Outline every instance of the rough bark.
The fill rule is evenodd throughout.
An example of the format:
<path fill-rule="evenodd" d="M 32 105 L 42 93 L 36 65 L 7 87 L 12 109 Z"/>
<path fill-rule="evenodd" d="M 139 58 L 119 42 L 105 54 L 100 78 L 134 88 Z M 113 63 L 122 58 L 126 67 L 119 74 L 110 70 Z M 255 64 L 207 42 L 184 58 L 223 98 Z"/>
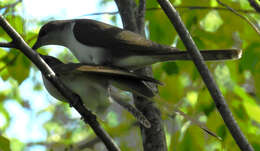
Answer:
<path fill-rule="evenodd" d="M 140 126 L 143 144 L 143 150 L 146 151 L 165 151 L 167 150 L 165 134 L 163 128 L 161 116 L 160 111 L 155 107 L 151 101 L 147 100 L 144 98 L 135 96 L 134 99 L 135 106 L 142 112 L 151 123 L 152 127 L 148 129 L 144 128 L 141 124 Z M 118 7 L 119 12 L 121 16 L 123 24 L 125 29 L 138 33 L 144 36 L 145 35 L 144 31 L 144 27 L 145 5 L 145 0 L 140 0 L 139 5 L 138 7 L 134 0 L 115 0 L 116 3 Z M 144 74 L 148 76 L 152 76 L 152 71 L 151 67 L 148 67 L 137 71 L 136 72 Z M 151 86 L 155 89 L 157 89 L 156 86 Z"/>

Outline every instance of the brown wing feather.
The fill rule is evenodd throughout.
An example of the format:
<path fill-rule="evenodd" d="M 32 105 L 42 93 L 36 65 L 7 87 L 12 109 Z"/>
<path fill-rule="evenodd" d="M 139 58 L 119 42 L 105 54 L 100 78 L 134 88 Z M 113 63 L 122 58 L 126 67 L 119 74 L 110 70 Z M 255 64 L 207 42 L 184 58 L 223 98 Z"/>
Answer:
<path fill-rule="evenodd" d="M 69 74 L 72 72 L 81 72 L 98 74 L 106 76 L 118 77 L 122 77 L 131 79 L 136 80 L 140 80 L 154 83 L 162 85 L 164 84 L 153 78 L 147 76 L 141 75 L 136 74 L 122 69 L 117 69 L 109 67 L 102 66 L 98 66 L 88 65 L 80 63 L 73 63 L 65 64 L 61 63 L 57 65 L 52 65 L 52 69 L 58 74 Z"/>
<path fill-rule="evenodd" d="M 93 66 L 84 65 L 77 67 L 76 70 L 84 72 L 100 74 L 112 76 L 122 76 L 126 78 L 145 81 L 150 82 L 151 82 L 162 85 L 164 84 L 153 78 L 146 76 L 140 75 L 123 70 L 119 69 L 117 69 L 101 66 Z"/>
<path fill-rule="evenodd" d="M 73 30 L 75 38 L 80 42 L 87 45 L 94 46 L 101 46 L 108 49 L 112 50 L 121 50 L 125 52 L 131 53 L 146 54 L 162 53 L 179 50 L 177 48 L 161 45 L 148 40 L 136 33 L 126 30 L 107 24 L 93 20 L 85 19 L 78 19 L 80 20 L 75 20 L 76 23 Z M 89 30 L 84 30 L 84 29 L 88 29 Z M 92 36 L 89 35 L 94 35 Z"/>

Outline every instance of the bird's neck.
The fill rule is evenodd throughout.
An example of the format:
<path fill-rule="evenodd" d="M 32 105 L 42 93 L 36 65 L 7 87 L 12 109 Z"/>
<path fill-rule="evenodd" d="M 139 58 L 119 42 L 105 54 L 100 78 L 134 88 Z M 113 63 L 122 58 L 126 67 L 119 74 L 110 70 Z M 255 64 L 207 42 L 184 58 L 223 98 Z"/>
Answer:
<path fill-rule="evenodd" d="M 75 41 L 75 37 L 73 33 L 73 28 L 75 24 L 76 23 L 71 23 L 65 27 L 63 31 L 63 32 L 60 33 L 60 45 L 61 45 L 70 49 L 74 47 L 74 46 L 73 42 Z"/>
<path fill-rule="evenodd" d="M 60 40 L 58 45 L 61 45 L 69 49 L 78 60 L 83 63 L 96 64 L 102 65 L 103 64 L 108 60 L 111 59 L 110 54 L 109 56 L 108 51 L 101 47 L 91 46 L 86 45 L 78 41 L 75 37 L 73 30 L 75 23 L 71 23 L 67 26 L 66 26 L 60 35 L 61 37 L 58 39 Z"/>

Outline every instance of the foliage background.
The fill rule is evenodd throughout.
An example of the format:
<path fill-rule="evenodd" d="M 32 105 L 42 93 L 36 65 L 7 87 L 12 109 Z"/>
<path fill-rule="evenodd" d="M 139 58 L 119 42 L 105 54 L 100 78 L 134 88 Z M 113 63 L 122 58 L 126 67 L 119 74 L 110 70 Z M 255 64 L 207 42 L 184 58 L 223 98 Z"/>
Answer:
<path fill-rule="evenodd" d="M 44 91 L 39 73 L 29 60 L 17 50 L 13 49 L 0 48 L 0 147 L 0 151 L 41 150 L 59 150 L 84 144 L 89 147 L 84 150 L 104 150 L 104 145 L 98 141 L 90 128 L 83 123 L 73 109 L 69 108 L 68 104 L 57 102 Z M 241 60 L 213 62 L 207 63 L 226 99 L 228 104 L 240 127 L 256 151 L 260 149 L 260 108 L 259 104 L 260 86 L 260 52 L 259 35 L 243 20 L 228 10 L 215 10 L 210 7 L 221 7 L 215 0 L 172 0 L 199 48 L 204 49 L 239 48 L 243 49 L 243 56 Z M 153 66 L 154 76 L 166 84 L 159 88 L 159 94 L 162 99 L 157 104 L 162 113 L 169 150 L 182 151 L 196 150 L 215 151 L 235 151 L 239 150 L 223 122 L 210 96 L 192 62 L 177 61 L 177 62 L 158 63 Z M 134 119 L 130 114 L 115 106 L 104 120 L 100 120 L 103 126 L 115 139 L 122 150 L 141 150 L 142 146 L 139 131 Z M 64 19 L 53 16 L 45 20 L 29 19 L 23 15 L 23 1 L 12 7 L 4 7 L 16 2 L 12 0 L 0 0 L 0 13 L 4 15 L 15 29 L 20 33 L 27 43 L 31 45 L 35 42 L 38 31 L 41 25 L 51 19 Z M 169 21 L 161 9 L 149 9 L 146 14 L 146 28 L 147 35 L 150 39 L 159 43 L 176 46 L 184 50 L 183 45 Z M 209 128 L 224 140 L 219 141 L 179 115 L 173 115 L 171 119 L 166 113 L 174 113 L 170 109 L 164 110 L 165 105 L 172 107 L 177 106 L 184 112 L 206 124 Z M 258 24 L 260 20 L 259 16 L 249 4 L 247 0 L 221 0 L 234 9 L 251 10 L 251 13 L 240 13 L 251 18 Z M 65 61 L 76 61 L 62 48 L 54 48 L 61 50 L 56 53 L 49 47 L 44 47 L 41 52 L 52 54 Z M 102 15 L 109 22 L 120 26 L 120 16 L 103 14 L 96 16 L 83 14 L 79 17 L 89 18 L 93 16 L 102 20 Z M 101 0 L 98 4 L 100 8 L 115 6 L 113 0 Z M 19 114 L 29 116 L 31 122 L 25 127 L 19 125 L 29 119 L 17 118 Z M 0 27 L 0 41 L 10 41 L 10 39 Z M 158 8 L 157 1 L 147 1 L 147 8 Z M 208 9 L 187 9 L 192 6 L 200 6 L 209 7 Z M 25 131 L 24 136 L 16 136 L 17 131 Z M 19 128 L 14 131 L 14 125 Z"/>

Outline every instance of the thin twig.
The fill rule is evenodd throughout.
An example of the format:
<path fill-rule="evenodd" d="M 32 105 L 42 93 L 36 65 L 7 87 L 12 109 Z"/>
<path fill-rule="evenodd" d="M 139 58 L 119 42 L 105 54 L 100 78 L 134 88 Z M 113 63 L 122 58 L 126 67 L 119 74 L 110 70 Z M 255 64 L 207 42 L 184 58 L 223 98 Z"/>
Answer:
<path fill-rule="evenodd" d="M 130 98 L 126 98 L 121 95 L 120 94 L 120 93 L 115 87 L 111 86 L 108 91 L 109 91 L 109 95 L 113 100 L 114 101 L 125 109 L 130 113 L 137 119 L 139 123 L 143 125 L 144 127 L 149 128 L 151 127 L 151 123 L 147 119 L 140 111 L 130 104 L 128 103 L 127 99 L 128 99 Z"/>
<path fill-rule="evenodd" d="M 204 82 L 208 89 L 212 97 L 215 102 L 216 106 L 233 137 L 238 145 L 242 151 L 252 151 L 254 150 L 240 129 L 233 116 L 222 94 L 205 63 L 202 56 L 199 51 L 190 34 L 181 19 L 178 12 L 177 11 L 168 0 L 157 0 L 160 5 L 161 6 L 175 28 L 178 34 L 183 42 L 191 57 L 199 72 L 202 77 Z"/>
<path fill-rule="evenodd" d="M 15 44 L 17 49 L 21 50 L 41 71 L 44 75 L 54 86 L 69 102 L 71 106 L 73 106 L 81 115 L 84 121 L 89 124 L 99 138 L 103 141 L 109 151 L 118 151 L 120 150 L 111 137 L 107 134 L 105 130 L 101 128 L 100 124 L 96 121 L 96 116 L 84 107 L 83 103 L 80 97 L 63 84 L 63 83 L 56 75 L 48 65 L 40 56 L 38 53 L 31 49 L 28 45 L 22 38 L 5 19 L 1 14 L 0 17 L 0 25 L 12 39 L 14 44 Z"/>
<path fill-rule="evenodd" d="M 16 45 L 15 44 L 10 42 L 11 43 L 1 42 L 0 43 L 0 47 L 13 48 L 15 48 Z"/>
<path fill-rule="evenodd" d="M 14 43 L 10 42 L 8 43 L 4 42 L 0 42 L 0 47 L 11 48 L 15 48 L 16 46 Z M 19 54 L 19 53 L 15 55 L 15 57 L 8 62 L 2 67 L 0 68 L 0 72 L 4 70 L 7 66 L 11 65 L 17 58 Z M 36 38 L 37 36 L 36 35 L 27 40 L 29 42 L 30 42 Z M 3 58 L 0 59 L 1 61 Z"/>
<path fill-rule="evenodd" d="M 178 9 L 182 9 L 199 10 L 213 10 L 226 11 L 230 11 L 229 9 L 221 7 L 215 7 L 199 6 L 177 6 L 174 8 Z M 92 13 L 84 15 L 82 16 L 88 16 L 105 15 L 115 15 L 119 13 L 119 11 L 111 11 L 107 12 L 102 12 Z M 256 11 L 252 10 L 235 9 L 234 9 L 235 11 L 243 13 L 253 13 L 253 14 L 257 13 Z M 146 11 L 160 11 L 163 9 L 155 7 L 157 8 L 147 8 Z"/>
<path fill-rule="evenodd" d="M 218 3 L 228 9 L 236 15 L 240 17 L 244 20 L 256 31 L 258 35 L 260 35 L 260 31 L 259 30 L 255 25 L 255 24 L 251 22 L 248 18 L 240 14 L 235 10 L 222 2 L 219 0 L 217 0 Z"/>
<path fill-rule="evenodd" d="M 220 137 L 212 131 L 204 124 L 198 120 L 188 115 L 179 109 L 177 107 L 176 109 L 175 107 L 174 112 L 182 116 L 186 119 L 188 120 L 193 124 L 199 127 L 203 130 L 208 134 L 216 138 L 220 141 L 222 141 L 222 138 Z"/>

